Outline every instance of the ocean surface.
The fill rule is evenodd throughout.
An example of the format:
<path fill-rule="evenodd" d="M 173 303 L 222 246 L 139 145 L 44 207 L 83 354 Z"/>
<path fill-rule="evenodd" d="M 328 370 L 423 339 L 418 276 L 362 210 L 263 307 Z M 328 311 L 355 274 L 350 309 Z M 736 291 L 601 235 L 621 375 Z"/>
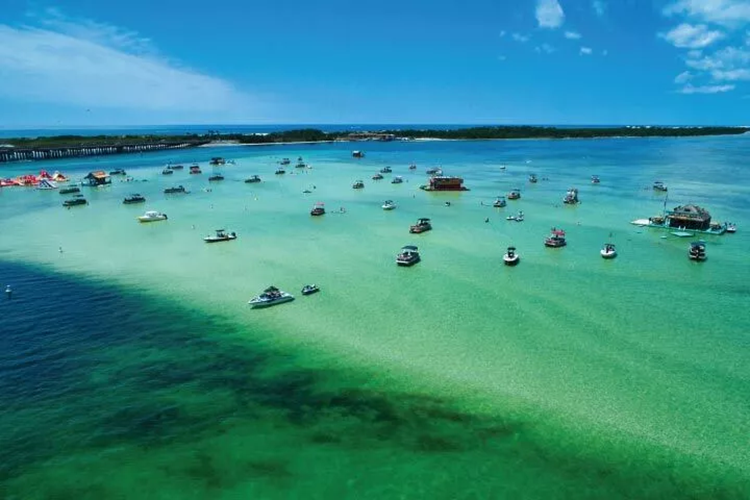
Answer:
<path fill-rule="evenodd" d="M 144 154 L 3 165 L 0 177 L 57 169 L 77 181 L 91 170 L 124 168 L 132 180 L 116 177 L 108 188 L 81 188 L 90 205 L 64 210 L 59 192 L 19 188 L 0 188 L 0 286 L 10 285 L 14 293 L 0 297 L 0 494 L 2 499 L 492 498 L 564 499 L 685 498 L 739 499 L 750 497 L 750 268 L 747 257 L 750 235 L 748 137 L 571 140 L 459 141 L 365 143 L 366 158 L 352 159 L 352 144 L 205 148 Z M 700 264 L 687 260 L 688 239 L 628 223 L 689 201 L 709 209 L 715 221 L 735 221 L 738 233 L 706 237 L 708 260 Z M 463 177 L 470 192 L 430 193 L 417 189 L 433 166 Z M 293 303 L 252 311 L 246 302 L 271 284 L 298 296 Z M 395 266 L 395 254 L 406 244 L 419 245 L 423 261 L 410 269 Z M 567 230 L 568 247 L 547 249 L 542 243 L 553 225 Z M 208 245 L 201 239 L 220 227 L 239 234 L 237 241 Z M 431 217 L 434 231 L 411 236 L 407 229 L 418 217 Z M 135 218 L 146 210 L 164 211 L 169 221 L 140 225 Z M 515 268 L 504 267 L 501 256 L 509 245 L 517 246 L 522 262 Z M 491 202 L 519 187 L 523 198 L 497 210 Z M 619 256 L 608 262 L 598 255 L 604 242 L 616 243 Z M 579 188 L 580 205 L 561 204 L 569 187 Z M 143 193 L 148 203 L 123 206 L 122 199 L 130 193 Z M 305 298 L 297 293 L 305 283 L 318 283 L 322 292 Z M 314 202 L 324 202 L 329 212 L 321 218 L 308 215 Z M 293 160 L 286 176 L 273 174 L 283 156 Z M 163 188 L 183 184 L 191 194 L 163 195 Z M 160 173 L 169 161 L 187 167 L 168 177 Z M 213 155 L 235 160 L 236 165 L 210 167 Z M 394 169 L 382 182 L 369 180 L 384 165 Z M 669 187 L 668 198 L 650 189 L 657 178 Z M 522 224 L 505 220 L 520 209 L 526 214 Z M 197 161 L 204 174 L 189 175 L 186 168 Z M 398 203 L 394 212 L 380 209 L 386 198 Z M 260 185 L 242 182 L 252 173 L 262 176 Z M 209 183 L 206 177 L 220 171 L 226 180 Z M 311 168 L 293 168 L 299 155 Z M 366 183 L 361 191 L 350 188 L 358 178 Z"/>

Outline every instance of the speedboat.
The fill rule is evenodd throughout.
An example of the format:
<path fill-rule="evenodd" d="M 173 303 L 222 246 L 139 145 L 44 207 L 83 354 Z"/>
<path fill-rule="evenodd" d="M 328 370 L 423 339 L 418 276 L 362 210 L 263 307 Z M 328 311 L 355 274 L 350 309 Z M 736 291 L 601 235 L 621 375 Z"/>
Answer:
<path fill-rule="evenodd" d="M 653 184 L 653 190 L 663 192 L 667 192 L 668 190 L 667 186 L 661 181 L 655 181 Z"/>
<path fill-rule="evenodd" d="M 306 168 L 307 166 L 301 158 L 300 158 L 295 166 L 295 168 Z"/>
<path fill-rule="evenodd" d="M 391 200 L 387 200 L 383 203 L 382 208 L 384 210 L 392 210 L 396 208 L 396 204 Z"/>
<path fill-rule="evenodd" d="M 118 175 L 125 176 L 127 175 L 125 170 L 120 168 L 121 169 L 116 169 L 114 170 L 109 172 L 110 175 Z"/>
<path fill-rule="evenodd" d="M 737 228 L 735 224 L 731 222 L 727 222 L 726 225 L 726 232 L 729 233 L 736 233 Z"/>
<path fill-rule="evenodd" d="M 403 183 L 403 179 L 401 176 L 397 176 L 393 178 L 391 182 L 392 184 L 396 184 Z"/>
<path fill-rule="evenodd" d="M 434 168 L 427 169 L 426 172 L 429 175 L 439 176 L 443 174 L 442 170 L 438 167 L 432 167 Z"/>
<path fill-rule="evenodd" d="M 191 174 L 201 174 L 202 172 L 199 166 L 198 165 L 194 165 L 190 167 L 189 172 Z"/>
<path fill-rule="evenodd" d="M 617 252 L 614 244 L 606 243 L 600 251 L 601 256 L 605 259 L 612 259 L 617 256 Z"/>
<path fill-rule="evenodd" d="M 397 256 L 396 261 L 397 265 L 402 266 L 411 266 L 419 262 L 421 259 L 417 246 L 409 245 L 402 247 L 401 252 Z"/>
<path fill-rule="evenodd" d="M 162 174 L 165 175 L 172 175 L 174 172 L 174 170 L 170 168 L 166 168 L 162 170 Z"/>
<path fill-rule="evenodd" d="M 80 188 L 78 187 L 65 187 L 67 188 L 60 189 L 59 193 L 62 195 L 80 193 Z"/>
<path fill-rule="evenodd" d="M 380 170 L 380 173 L 392 173 L 392 170 L 390 166 L 386 166 Z"/>
<path fill-rule="evenodd" d="M 281 175 L 286 174 L 286 170 L 282 167 L 280 167 L 276 169 L 275 174 L 277 175 Z"/>
<path fill-rule="evenodd" d="M 497 197 L 497 198 L 493 204 L 493 207 L 497 208 L 501 208 L 505 207 L 507 203 L 505 197 L 501 196 Z"/>
<path fill-rule="evenodd" d="M 423 233 L 432 229 L 431 223 L 429 218 L 419 218 L 416 224 L 410 226 L 409 232 L 415 234 Z"/>
<path fill-rule="evenodd" d="M 181 185 L 178 185 L 180 186 L 166 188 L 164 191 L 165 194 L 186 194 L 187 192 L 185 188 Z"/>
<path fill-rule="evenodd" d="M 506 217 L 506 220 L 510 221 L 523 222 L 524 220 L 524 213 L 520 210 L 517 215 L 511 215 Z"/>
<path fill-rule="evenodd" d="M 139 222 L 144 223 L 159 221 L 168 220 L 168 218 L 166 214 L 156 211 L 146 211 L 143 215 L 138 217 Z"/>
<path fill-rule="evenodd" d="M 503 256 L 503 260 L 506 266 L 515 266 L 520 260 L 520 256 L 516 252 L 516 248 L 511 246 L 512 247 L 508 247 L 506 252 Z"/>
<path fill-rule="evenodd" d="M 291 162 L 292 161 L 288 158 L 284 158 L 278 163 L 281 165 L 289 165 Z"/>
<path fill-rule="evenodd" d="M 530 174 L 529 177 L 529 182 L 532 183 L 537 183 L 538 181 L 538 179 L 536 175 L 534 174 Z"/>
<path fill-rule="evenodd" d="M 352 151 L 352 157 L 357 158 L 364 158 L 365 154 L 363 151 L 355 150 L 356 151 Z"/>
<path fill-rule="evenodd" d="M 705 261 L 707 257 L 705 250 L 705 242 L 701 240 L 695 242 L 691 242 L 688 252 L 689 259 L 700 262 Z"/>
<path fill-rule="evenodd" d="M 252 175 L 252 176 L 244 180 L 246 181 L 243 182 L 248 183 L 258 183 L 262 181 L 258 175 Z"/>
<path fill-rule="evenodd" d="M 364 184 L 363 181 L 359 180 L 357 180 L 352 186 L 353 189 L 362 189 L 364 188 Z"/>
<path fill-rule="evenodd" d="M 88 204 L 87 200 L 82 196 L 84 195 L 75 195 L 73 198 L 66 200 L 63 202 L 63 206 L 68 208 L 74 206 L 84 205 Z"/>
<path fill-rule="evenodd" d="M 600 180 L 599 176 L 595 175 L 592 175 L 591 178 L 591 182 L 594 184 L 599 184 L 600 182 Z"/>
<path fill-rule="evenodd" d="M 213 243 L 218 242 L 229 241 L 237 239 L 237 236 L 235 232 L 228 233 L 223 229 L 215 229 L 215 235 L 210 235 L 203 238 L 206 243 Z"/>
<path fill-rule="evenodd" d="M 408 170 L 415 170 L 417 169 L 417 165 L 412 163 L 408 168 L 410 169 Z"/>
<path fill-rule="evenodd" d="M 310 284 L 308 285 L 304 285 L 301 291 L 302 296 L 303 295 L 310 295 L 319 292 L 320 290 L 318 286 L 314 284 Z"/>
<path fill-rule="evenodd" d="M 146 201 L 146 198 L 139 194 L 133 194 L 123 199 L 123 204 L 131 204 L 142 203 Z"/>
<path fill-rule="evenodd" d="M 210 182 L 216 181 L 220 181 L 224 180 L 224 176 L 219 174 L 217 174 L 209 177 L 208 180 Z"/>
<path fill-rule="evenodd" d="M 313 216 L 321 216 L 325 214 L 325 209 L 324 204 L 325 203 L 319 202 L 315 204 L 310 213 Z"/>
<path fill-rule="evenodd" d="M 220 157 L 212 157 L 209 163 L 211 165 L 224 165 L 226 162 L 224 158 Z"/>
<path fill-rule="evenodd" d="M 550 235 L 546 238 L 544 243 L 546 247 L 557 248 L 566 246 L 565 231 L 561 229 L 558 229 L 553 227 Z"/>
<path fill-rule="evenodd" d="M 567 192 L 563 200 L 563 203 L 568 204 L 575 204 L 579 203 L 578 194 L 578 190 L 575 188 L 570 188 Z"/>
<path fill-rule="evenodd" d="M 274 286 L 269 286 L 264 292 L 248 301 L 252 308 L 264 308 L 283 303 L 292 301 L 294 300 L 294 296 L 277 288 Z"/>
<path fill-rule="evenodd" d="M 168 165 L 167 168 L 171 170 L 180 170 L 184 169 L 184 166 L 180 164 L 176 165 Z"/>
<path fill-rule="evenodd" d="M 376 174 L 372 176 L 372 180 L 381 180 L 385 177 L 382 174 L 378 173 L 377 173 Z"/>
<path fill-rule="evenodd" d="M 510 200 L 517 200 L 521 198 L 521 194 L 520 189 L 516 188 L 511 191 L 506 197 Z"/>

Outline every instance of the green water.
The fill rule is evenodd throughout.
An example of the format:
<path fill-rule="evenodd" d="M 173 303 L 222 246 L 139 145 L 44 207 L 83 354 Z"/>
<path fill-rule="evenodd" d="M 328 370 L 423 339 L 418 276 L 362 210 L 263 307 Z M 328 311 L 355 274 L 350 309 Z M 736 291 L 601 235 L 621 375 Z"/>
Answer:
<path fill-rule="evenodd" d="M 58 193 L 3 190 L 2 205 L 0 259 L 116 289 L 123 297 L 121 324 L 130 324 L 134 336 L 96 350 L 97 362 L 80 371 L 80 391 L 41 402 L 23 397 L 0 422 L 21 437 L 47 427 L 51 434 L 29 442 L 48 451 L 22 463 L 2 484 L 10 498 L 132 498 L 135 490 L 143 498 L 740 498 L 748 496 L 750 437 L 746 244 L 748 173 L 740 168 L 745 138 L 681 140 L 533 141 L 372 145 L 365 160 L 351 161 L 346 144 L 302 148 L 238 148 L 183 152 L 182 162 L 223 154 L 238 163 L 221 169 L 227 180 L 209 185 L 205 178 L 212 169 L 203 161 L 204 176 L 161 176 L 161 156 L 106 158 L 108 170 L 121 167 L 150 182 L 121 183 L 85 193 L 91 204 L 80 209 L 62 210 Z M 669 206 L 690 201 L 708 207 L 717 220 L 734 220 L 740 227 L 738 234 L 707 238 L 709 261 L 699 265 L 686 259 L 687 240 L 627 224 L 630 220 L 659 213 L 664 199 L 648 188 L 655 178 L 669 184 Z M 424 168 L 440 164 L 446 172 L 463 175 L 472 191 L 455 194 L 424 193 L 416 188 L 425 181 Z M 265 310 L 250 310 L 245 302 L 271 283 L 298 295 L 296 302 Z M 302 155 L 314 168 L 282 177 L 272 175 L 277 157 Z M 419 244 L 424 261 L 409 270 L 395 267 L 395 253 L 404 244 Z M 555 250 L 541 244 L 552 225 L 567 229 L 569 246 Z M 239 234 L 238 241 L 208 246 L 200 239 L 220 226 Z M 407 181 L 399 186 L 368 179 L 386 163 Z M 144 225 L 134 219 L 148 208 L 168 212 L 170 221 Z M 101 162 L 44 164 L 44 168 L 85 173 Z M 486 205 L 518 186 L 523 198 L 499 210 Z M 409 236 L 407 226 L 422 216 L 433 218 L 434 231 Z M 523 259 L 516 269 L 502 266 L 501 253 L 512 243 Z M 620 256 L 605 262 L 597 253 L 605 240 L 616 242 Z M 561 198 L 571 185 L 580 188 L 581 206 L 562 206 Z M 145 206 L 122 206 L 120 199 L 135 190 L 150 199 Z M 164 197 L 163 187 L 182 183 L 193 192 L 185 197 Z M 76 298 L 60 316 L 87 311 L 85 294 Z M 702 163 L 691 179 L 673 171 L 688 161 Z M 322 293 L 301 298 L 298 288 L 311 281 L 321 285 Z M 307 212 L 315 201 L 326 202 L 329 214 L 312 219 Z M 119 432 L 147 414 L 150 420 L 136 432 Z M 399 207 L 390 213 L 379 209 L 383 199 L 394 199 Z M 260 186 L 240 182 L 254 172 L 265 178 Z M 527 215 L 523 224 L 504 220 L 519 209 Z M 533 186 L 525 180 L 531 171 L 546 179 Z M 351 190 L 352 181 L 365 179 L 365 190 Z M 603 178 L 599 186 L 588 183 L 591 173 Z"/>

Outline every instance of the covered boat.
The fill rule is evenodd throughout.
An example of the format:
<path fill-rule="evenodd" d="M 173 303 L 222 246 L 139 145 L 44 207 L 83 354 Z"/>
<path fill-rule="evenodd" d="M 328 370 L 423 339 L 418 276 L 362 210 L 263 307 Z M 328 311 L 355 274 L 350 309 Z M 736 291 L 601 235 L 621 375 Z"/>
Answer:
<path fill-rule="evenodd" d="M 166 168 L 162 170 L 162 175 L 170 175 L 174 174 L 174 170 L 170 168 Z"/>
<path fill-rule="evenodd" d="M 310 214 L 313 216 L 321 216 L 325 214 L 325 207 L 324 203 L 320 202 L 316 202 L 311 210 Z"/>
<path fill-rule="evenodd" d="M 243 181 L 246 183 L 257 183 L 261 182 L 261 178 L 257 175 L 253 175 Z"/>
<path fill-rule="evenodd" d="M 537 183 L 538 181 L 538 177 L 535 175 L 537 174 L 530 174 L 529 177 L 529 182 L 532 183 Z"/>
<path fill-rule="evenodd" d="M 62 195 L 73 194 L 80 193 L 80 188 L 75 186 L 70 186 L 72 187 L 67 187 L 60 189 L 59 193 Z"/>
<path fill-rule="evenodd" d="M 252 308 L 263 308 L 292 301 L 294 300 L 294 296 L 277 288 L 274 286 L 269 286 L 264 292 L 248 301 Z"/>
<path fill-rule="evenodd" d="M 506 206 L 507 204 L 505 197 L 501 196 L 497 197 L 497 198 L 493 204 L 493 207 L 497 208 L 501 208 Z"/>
<path fill-rule="evenodd" d="M 213 243 L 218 242 L 229 241 L 237 239 L 237 236 L 235 232 L 228 233 L 225 229 L 216 229 L 214 235 L 209 235 L 203 238 L 206 243 Z"/>
<path fill-rule="evenodd" d="M 365 186 L 363 181 L 361 180 L 357 180 L 352 186 L 353 189 L 363 189 Z"/>
<path fill-rule="evenodd" d="M 520 256 L 516 252 L 516 248 L 512 246 L 508 247 L 506 252 L 503 256 L 503 260 L 505 265 L 510 266 L 514 266 L 520 262 Z"/>
<path fill-rule="evenodd" d="M 605 259 L 612 259 L 617 256 L 617 252 L 614 244 L 610 243 L 606 243 L 600 251 L 600 255 Z"/>
<path fill-rule="evenodd" d="M 701 262 L 707 260 L 706 249 L 706 245 L 704 241 L 700 240 L 699 241 L 691 242 L 690 246 L 688 250 L 688 256 L 690 260 Z"/>
<path fill-rule="evenodd" d="M 667 192 L 668 190 L 667 186 L 661 181 L 655 181 L 653 184 L 653 190 L 661 192 Z"/>
<path fill-rule="evenodd" d="M 387 167 L 383 167 L 380 171 L 380 173 L 392 173 L 392 168 L 389 166 L 385 166 Z"/>
<path fill-rule="evenodd" d="M 139 194 L 135 193 L 128 196 L 123 200 L 123 204 L 132 204 L 143 203 L 147 200 L 146 199 L 145 197 Z"/>
<path fill-rule="evenodd" d="M 568 204 L 575 204 L 579 203 L 578 192 L 579 191 L 575 188 L 570 188 L 567 192 L 563 200 L 563 203 Z"/>
<path fill-rule="evenodd" d="M 69 208 L 73 206 L 87 205 L 88 204 L 87 200 L 82 196 L 84 195 L 76 195 L 72 198 L 64 201 L 63 204 L 64 207 Z"/>
<path fill-rule="evenodd" d="M 392 210 L 396 208 L 396 203 L 392 200 L 387 200 L 382 204 L 382 209 L 387 211 Z"/>
<path fill-rule="evenodd" d="M 591 179 L 592 184 L 598 184 L 600 183 L 600 179 L 599 176 L 595 175 L 593 175 L 592 174 Z"/>
<path fill-rule="evenodd" d="M 319 292 L 320 290 L 318 286 L 314 284 L 307 284 L 309 285 L 304 285 L 301 291 L 301 294 L 306 296 L 309 295 Z"/>
<path fill-rule="evenodd" d="M 511 191 L 506 197 L 510 200 L 517 200 L 521 198 L 521 193 L 519 188 L 516 188 Z"/>
<path fill-rule="evenodd" d="M 557 248 L 566 246 L 565 230 L 559 229 L 553 227 L 550 235 L 546 238 L 544 243 L 546 247 Z"/>
<path fill-rule="evenodd" d="M 109 172 L 110 175 L 112 176 L 116 175 L 121 176 L 126 176 L 127 174 L 125 170 L 121 168 L 119 168 Z"/>
<path fill-rule="evenodd" d="M 189 173 L 194 175 L 203 173 L 198 165 L 192 165 L 189 170 Z"/>
<path fill-rule="evenodd" d="M 397 265 L 402 266 L 408 267 L 420 262 L 421 258 L 417 247 L 412 245 L 409 245 L 402 247 L 401 252 L 397 256 L 396 261 Z"/>
<path fill-rule="evenodd" d="M 410 226 L 409 232 L 415 234 L 423 233 L 432 229 L 431 222 L 429 218 L 419 218 L 415 225 Z"/>
<path fill-rule="evenodd" d="M 378 173 L 377 173 L 376 174 L 372 176 L 372 180 L 381 180 L 385 177 L 382 174 Z"/>
<path fill-rule="evenodd" d="M 365 153 L 363 151 L 355 150 L 356 151 L 352 151 L 352 157 L 357 158 L 363 158 L 365 157 Z"/>
<path fill-rule="evenodd" d="M 160 221 L 168 220 L 168 216 L 166 214 L 156 211 L 146 211 L 143 215 L 138 217 L 139 222 L 144 223 Z"/>
<path fill-rule="evenodd" d="M 400 176 L 396 176 L 392 179 L 391 183 L 394 184 L 398 184 L 403 183 L 403 178 Z"/>
<path fill-rule="evenodd" d="M 220 157 L 213 157 L 208 164 L 216 166 L 219 165 L 223 165 L 227 162 L 226 161 L 224 158 Z"/>
<path fill-rule="evenodd" d="M 210 176 L 208 179 L 209 182 L 221 181 L 224 180 L 224 176 L 220 174 L 217 174 Z"/>
<path fill-rule="evenodd" d="M 286 170 L 281 166 L 275 170 L 275 175 L 282 175 L 286 174 Z"/>
<path fill-rule="evenodd" d="M 426 191 L 469 191 L 463 184 L 463 179 L 459 177 L 439 176 L 435 176 L 430 178 L 427 185 L 420 186 L 420 188 Z"/>
<path fill-rule="evenodd" d="M 165 194 L 186 194 L 187 192 L 184 186 L 180 185 L 179 186 L 166 188 L 164 191 Z"/>

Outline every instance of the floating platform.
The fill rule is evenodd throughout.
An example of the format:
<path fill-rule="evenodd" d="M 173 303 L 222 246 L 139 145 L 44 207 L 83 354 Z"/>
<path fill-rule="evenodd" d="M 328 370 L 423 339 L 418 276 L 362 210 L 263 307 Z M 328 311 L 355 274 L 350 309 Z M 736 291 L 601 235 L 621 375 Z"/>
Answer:
<path fill-rule="evenodd" d="M 726 224 L 716 228 L 711 228 L 706 230 L 692 229 L 688 229 L 670 226 L 665 224 L 658 224 L 648 219 L 638 219 L 631 221 L 631 224 L 641 227 L 645 227 L 669 230 L 675 235 L 680 237 L 691 236 L 698 234 L 721 235 L 725 234 L 727 230 Z"/>

